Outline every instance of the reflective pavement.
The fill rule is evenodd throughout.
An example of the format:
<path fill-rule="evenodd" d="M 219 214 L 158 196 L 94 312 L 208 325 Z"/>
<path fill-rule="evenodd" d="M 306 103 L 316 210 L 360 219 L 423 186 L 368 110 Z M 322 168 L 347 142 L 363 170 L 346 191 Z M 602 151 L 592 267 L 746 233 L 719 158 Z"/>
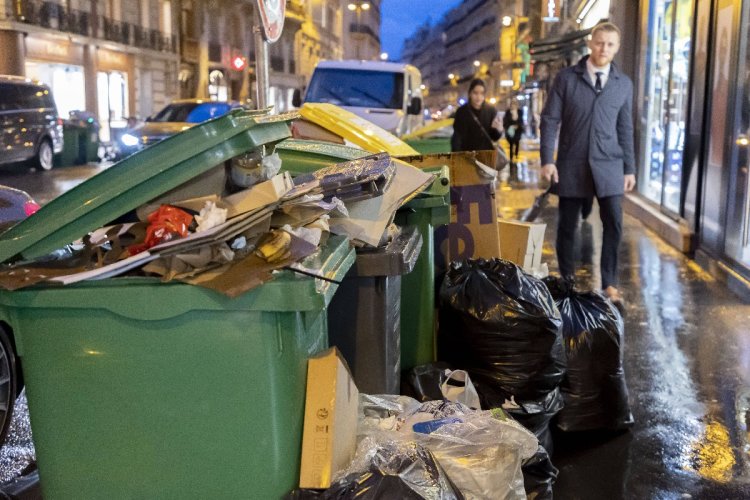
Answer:
<path fill-rule="evenodd" d="M 729 499 L 750 498 L 750 308 L 692 261 L 665 243 L 637 220 L 625 215 L 623 241 L 620 251 L 620 288 L 626 300 L 625 367 L 635 425 L 631 431 L 619 434 L 556 434 L 553 462 L 560 470 L 554 497 L 561 499 L 677 499 L 684 498 Z M 598 264 L 601 228 L 596 208 L 586 222 L 582 223 L 577 251 L 580 266 L 576 278 L 583 286 L 600 287 Z M 529 206 L 540 190 L 536 188 L 537 168 L 520 168 L 519 176 L 525 182 L 503 182 L 498 192 L 498 204 L 505 217 L 516 215 Z M 544 253 L 551 270 L 556 271 L 554 252 L 556 198 L 551 196 L 551 203 L 540 219 L 548 223 Z"/>

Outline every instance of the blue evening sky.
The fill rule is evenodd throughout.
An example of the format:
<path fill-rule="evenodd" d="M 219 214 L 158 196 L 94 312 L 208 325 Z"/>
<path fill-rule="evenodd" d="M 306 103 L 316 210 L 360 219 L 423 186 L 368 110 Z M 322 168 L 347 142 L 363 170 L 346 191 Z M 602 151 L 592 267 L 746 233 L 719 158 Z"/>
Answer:
<path fill-rule="evenodd" d="M 381 39 L 382 51 L 388 52 L 390 60 L 399 60 L 403 41 L 408 37 L 430 17 L 433 24 L 441 19 L 442 15 L 453 7 L 459 4 L 461 0 L 383 0 L 381 7 Z"/>

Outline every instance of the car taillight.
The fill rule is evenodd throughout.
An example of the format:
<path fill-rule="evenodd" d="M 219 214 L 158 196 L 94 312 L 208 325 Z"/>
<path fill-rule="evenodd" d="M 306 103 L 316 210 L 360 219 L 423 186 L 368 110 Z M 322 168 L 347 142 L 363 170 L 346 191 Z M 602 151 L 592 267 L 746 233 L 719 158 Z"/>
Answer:
<path fill-rule="evenodd" d="M 57 120 L 57 125 L 59 126 L 63 126 L 63 119 L 58 117 Z"/>
<path fill-rule="evenodd" d="M 41 207 L 39 204 L 34 201 L 28 201 L 24 203 L 24 211 L 27 217 L 30 216 L 38 211 Z"/>

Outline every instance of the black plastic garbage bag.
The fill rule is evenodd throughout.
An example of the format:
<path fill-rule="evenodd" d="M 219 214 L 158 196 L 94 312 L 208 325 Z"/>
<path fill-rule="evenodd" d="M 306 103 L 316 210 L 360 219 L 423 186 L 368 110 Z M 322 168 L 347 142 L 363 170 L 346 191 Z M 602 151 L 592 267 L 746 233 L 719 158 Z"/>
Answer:
<path fill-rule="evenodd" d="M 564 431 L 580 431 L 602 429 L 619 430 L 632 426 L 633 420 L 629 405 L 627 388 L 622 364 L 623 354 L 624 322 L 620 314 L 613 304 L 598 292 L 578 292 L 570 281 L 549 277 L 545 281 L 557 303 L 563 319 L 563 333 L 568 369 L 561 387 L 563 393 L 565 405 L 558 417 L 557 426 Z"/>
<path fill-rule="evenodd" d="M 522 471 L 524 479 L 524 487 L 529 500 L 553 500 L 553 487 L 559 471 L 552 463 L 548 454 L 544 447 L 540 445 L 535 455 L 531 458 L 525 461 L 522 467 Z"/>
<path fill-rule="evenodd" d="M 444 399 L 441 390 L 441 386 L 445 381 L 447 377 L 444 371 L 452 369 L 450 365 L 444 362 L 436 362 L 417 366 L 405 372 L 402 377 L 401 386 L 401 393 L 422 402 L 438 400 Z"/>
<path fill-rule="evenodd" d="M 492 408 L 501 406 L 505 400 L 514 397 L 516 401 L 543 401 L 561 382 L 566 367 L 562 341 L 562 320 L 552 297 L 542 281 L 525 273 L 516 264 L 500 259 L 486 260 L 480 259 L 451 263 L 440 290 L 439 359 L 467 370 L 483 400 L 483 407 Z M 491 387 L 499 396 L 498 400 L 488 401 L 480 387 Z"/>
<path fill-rule="evenodd" d="M 333 483 L 327 490 L 320 492 L 298 490 L 288 495 L 287 499 L 302 500 L 312 499 L 327 500 L 390 500 L 394 499 L 415 500 L 464 500 L 463 496 L 450 480 L 443 469 L 428 450 L 415 442 L 396 442 L 380 445 L 369 454 L 370 459 L 369 470 L 362 472 L 354 472 Z"/>

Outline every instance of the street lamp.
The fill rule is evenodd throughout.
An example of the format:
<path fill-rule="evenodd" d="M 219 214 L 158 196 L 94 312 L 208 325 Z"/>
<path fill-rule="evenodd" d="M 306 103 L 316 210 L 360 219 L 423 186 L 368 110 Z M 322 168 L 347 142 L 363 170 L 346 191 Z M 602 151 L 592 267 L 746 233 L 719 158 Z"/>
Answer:
<path fill-rule="evenodd" d="M 349 11 L 356 12 L 357 20 L 357 31 L 359 40 L 357 44 L 356 51 L 356 59 L 360 59 L 360 48 L 361 40 L 363 37 L 363 33 L 361 29 L 361 12 L 370 10 L 370 3 L 365 1 L 349 2 L 347 7 Z"/>
<path fill-rule="evenodd" d="M 382 52 L 380 55 L 380 59 L 383 61 L 387 61 L 389 56 L 390 55 L 386 52 Z"/>
<path fill-rule="evenodd" d="M 475 60 L 473 63 L 473 65 L 477 68 L 479 68 L 481 64 L 479 60 Z"/>
<path fill-rule="evenodd" d="M 511 26 L 512 22 L 512 20 L 511 16 L 505 16 L 502 18 L 502 22 L 503 26 L 507 27 Z"/>

